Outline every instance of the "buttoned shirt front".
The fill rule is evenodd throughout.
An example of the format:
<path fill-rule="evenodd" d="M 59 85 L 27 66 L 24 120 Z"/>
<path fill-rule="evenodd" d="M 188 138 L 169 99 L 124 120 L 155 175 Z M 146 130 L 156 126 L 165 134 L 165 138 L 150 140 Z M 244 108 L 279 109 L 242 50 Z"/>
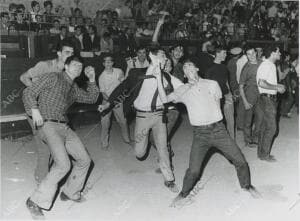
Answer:
<path fill-rule="evenodd" d="M 184 103 L 187 109 L 189 118 L 191 125 L 195 126 L 199 126 L 208 125 L 219 121 L 223 118 L 220 106 L 220 100 L 222 97 L 222 93 L 220 88 L 217 82 L 213 80 L 204 79 L 200 79 L 196 84 L 185 84 L 175 89 L 173 94 L 176 102 Z"/>
<path fill-rule="evenodd" d="M 155 93 L 157 89 L 157 80 L 154 78 L 145 79 L 140 90 L 139 94 L 134 102 L 134 107 L 138 110 L 146 111 L 150 111 L 151 109 L 151 104 Z M 183 84 L 180 80 L 169 74 L 171 78 L 171 85 L 172 83 L 174 89 L 177 88 Z M 156 102 L 156 109 L 160 109 L 163 108 L 163 104 L 159 96 L 158 95 Z M 167 81 L 163 76 L 163 84 L 165 88 L 167 85 Z M 150 75 L 153 73 L 146 73 L 146 75 Z"/>
<path fill-rule="evenodd" d="M 98 81 L 100 90 L 100 92 L 104 93 L 108 96 L 110 96 L 110 95 L 113 91 L 124 79 L 124 74 L 122 70 L 118 68 L 113 68 L 112 72 L 107 72 L 109 71 L 104 70 L 99 77 Z"/>

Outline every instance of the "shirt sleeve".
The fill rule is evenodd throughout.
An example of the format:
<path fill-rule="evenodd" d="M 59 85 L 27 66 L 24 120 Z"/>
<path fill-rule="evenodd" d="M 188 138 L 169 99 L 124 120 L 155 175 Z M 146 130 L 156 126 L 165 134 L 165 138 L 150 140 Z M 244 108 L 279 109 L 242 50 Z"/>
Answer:
<path fill-rule="evenodd" d="M 249 73 L 245 71 L 246 69 L 246 65 L 242 70 L 240 78 L 239 85 L 243 85 L 246 83 L 248 76 L 247 78 L 247 73 Z"/>
<path fill-rule="evenodd" d="M 102 72 L 99 77 L 98 79 L 98 83 L 101 94 L 102 93 L 105 91 L 105 86 L 103 80 L 101 76 L 103 73 L 104 72 Z"/>
<path fill-rule="evenodd" d="M 171 79 L 171 83 L 172 83 L 174 90 L 183 85 L 184 85 L 182 82 L 182 81 L 175 77 L 171 75 L 170 74 Z"/>
<path fill-rule="evenodd" d="M 189 87 L 188 86 L 183 84 L 183 85 L 174 90 L 174 92 L 172 93 L 174 100 L 174 102 L 178 103 L 183 102 L 184 96 L 184 94 L 188 91 Z"/>
<path fill-rule="evenodd" d="M 73 89 L 75 93 L 75 101 L 80 103 L 84 103 L 91 104 L 96 103 L 97 100 L 99 95 L 99 89 L 96 84 L 96 82 L 88 82 L 88 86 L 86 91 L 80 88 L 79 88 L 77 84 L 75 84 Z"/>
<path fill-rule="evenodd" d="M 44 74 L 48 72 L 49 72 L 49 64 L 48 66 L 47 62 L 43 61 L 42 62 L 38 62 L 35 66 L 31 68 L 27 71 L 27 75 L 31 78 L 35 78 L 39 77 Z"/>

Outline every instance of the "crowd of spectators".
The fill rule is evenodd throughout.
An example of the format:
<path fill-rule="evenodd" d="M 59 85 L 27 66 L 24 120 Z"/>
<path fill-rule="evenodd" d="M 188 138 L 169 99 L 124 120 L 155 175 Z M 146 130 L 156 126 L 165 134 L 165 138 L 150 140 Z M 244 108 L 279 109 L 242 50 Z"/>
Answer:
<path fill-rule="evenodd" d="M 157 19 L 161 16 L 165 16 L 166 22 L 162 28 L 161 39 L 200 39 L 209 44 L 213 41 L 217 41 L 221 44 L 226 44 L 231 41 L 251 39 L 282 41 L 298 41 L 298 20 L 299 8 L 297 2 L 252 1 L 233 0 L 207 1 L 201 4 L 191 0 L 184 1 L 172 0 L 124 0 L 122 5 L 114 9 L 98 10 L 94 17 L 84 17 L 80 8 L 71 9 L 71 16 L 65 16 L 65 9 L 61 6 L 54 6 L 52 2 L 48 0 L 41 5 L 36 1 L 31 1 L 31 9 L 27 8 L 22 4 L 18 4 L 11 3 L 7 12 L 1 12 L 1 31 L 6 30 L 10 33 L 14 31 L 34 31 L 39 33 L 57 35 L 57 41 L 61 40 L 67 36 L 72 36 L 79 50 L 106 51 L 112 51 L 114 38 L 120 39 L 120 47 L 129 47 L 134 46 L 133 38 L 152 36 Z"/>

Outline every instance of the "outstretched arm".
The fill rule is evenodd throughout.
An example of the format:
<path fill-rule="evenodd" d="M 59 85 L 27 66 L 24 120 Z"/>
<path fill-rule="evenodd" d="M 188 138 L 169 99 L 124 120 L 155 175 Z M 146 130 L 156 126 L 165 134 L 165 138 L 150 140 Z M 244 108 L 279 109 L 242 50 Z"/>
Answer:
<path fill-rule="evenodd" d="M 165 19 L 165 15 L 163 15 L 158 21 L 153 35 L 152 40 L 153 43 L 158 43 L 158 35 L 159 37 L 161 27 L 164 23 Z"/>

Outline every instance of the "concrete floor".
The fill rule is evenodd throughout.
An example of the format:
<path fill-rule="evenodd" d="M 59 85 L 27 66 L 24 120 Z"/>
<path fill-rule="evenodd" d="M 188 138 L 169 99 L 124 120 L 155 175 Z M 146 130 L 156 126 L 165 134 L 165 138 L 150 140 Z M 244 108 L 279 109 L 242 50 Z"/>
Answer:
<path fill-rule="evenodd" d="M 151 149 L 148 157 L 145 161 L 141 162 L 134 157 L 132 148 L 122 142 L 118 125 L 113 121 L 111 137 L 111 148 L 107 151 L 100 149 L 100 140 L 99 136 L 100 126 L 92 125 L 79 128 L 77 131 L 94 160 L 95 166 L 89 179 L 85 193 L 87 201 L 81 204 L 66 202 L 57 199 L 51 211 L 45 213 L 46 219 L 57 220 L 97 220 L 104 221 L 119 220 L 123 221 L 190 220 L 271 220 L 300 221 L 299 169 L 298 165 L 299 145 L 298 114 L 293 113 L 293 118 L 280 120 L 280 132 L 273 146 L 272 154 L 278 159 L 277 163 L 269 163 L 258 160 L 256 156 L 256 149 L 245 148 L 242 141 L 242 133 L 238 132 L 237 141 L 249 163 L 253 183 L 263 195 L 263 199 L 254 199 L 240 189 L 234 167 L 219 154 L 214 154 L 208 162 L 202 178 L 197 185 L 198 192 L 193 198 L 193 203 L 182 208 L 169 208 L 172 199 L 177 195 L 164 188 L 162 175 L 154 172 L 157 167 L 155 150 Z M 1 189 L 2 193 L 1 204 L 1 219 L 9 220 L 13 219 L 30 220 L 31 217 L 25 206 L 25 201 L 35 188 L 33 173 L 36 161 L 35 147 L 29 137 L 14 141 L 2 140 L 1 151 Z M 192 131 L 186 116 L 185 116 L 182 124 L 172 140 L 172 144 L 175 154 L 173 159 L 175 170 L 176 183 L 181 188 L 184 174 L 187 167 L 192 135 Z"/>

